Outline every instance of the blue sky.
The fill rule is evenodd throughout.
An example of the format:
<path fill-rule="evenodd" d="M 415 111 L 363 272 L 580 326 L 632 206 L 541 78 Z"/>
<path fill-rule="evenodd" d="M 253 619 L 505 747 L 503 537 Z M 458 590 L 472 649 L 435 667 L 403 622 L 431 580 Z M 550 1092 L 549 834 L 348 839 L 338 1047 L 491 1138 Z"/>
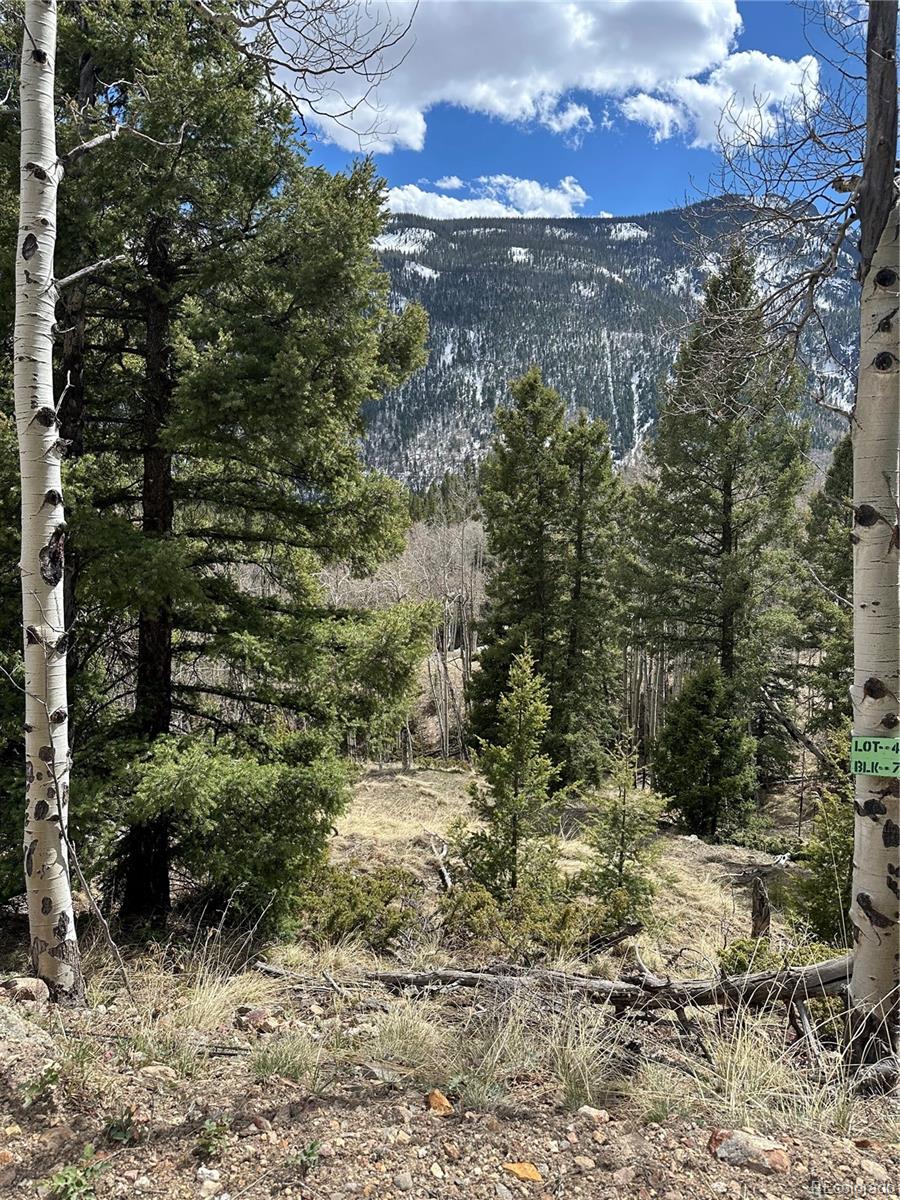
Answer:
<path fill-rule="evenodd" d="M 361 150 L 371 152 L 389 185 L 390 207 L 437 216 L 518 213 L 556 215 L 631 215 L 696 199 L 719 161 L 712 144 L 724 104 L 749 105 L 762 97 L 769 116 L 796 104 L 815 87 L 819 66 L 804 39 L 802 10 L 783 0 L 462 0 L 422 0 L 414 19 L 411 52 L 370 100 L 349 120 L 311 125 L 311 158 L 331 169 L 341 169 Z M 402 16 L 404 0 L 390 7 Z"/>

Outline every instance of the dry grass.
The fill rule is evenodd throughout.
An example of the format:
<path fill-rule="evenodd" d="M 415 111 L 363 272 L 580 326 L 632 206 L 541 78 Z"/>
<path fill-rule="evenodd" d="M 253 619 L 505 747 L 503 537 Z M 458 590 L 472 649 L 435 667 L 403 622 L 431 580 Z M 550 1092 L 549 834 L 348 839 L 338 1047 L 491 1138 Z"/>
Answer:
<path fill-rule="evenodd" d="M 451 1039 L 440 1006 L 426 1002 L 401 1000 L 395 1003 L 376 1020 L 370 1044 L 371 1054 L 379 1062 L 397 1064 L 411 1069 L 416 1077 L 428 1084 L 443 1073 Z"/>
<path fill-rule="evenodd" d="M 431 877 L 429 840 L 432 833 L 444 838 L 455 820 L 467 813 L 469 804 L 468 789 L 472 776 L 468 770 L 444 770 L 416 768 L 408 772 L 372 767 L 356 784 L 352 806 L 337 824 L 338 834 L 330 848 L 336 861 L 359 857 L 375 865 L 394 865 L 403 867 L 423 877 Z"/>
<path fill-rule="evenodd" d="M 359 938 L 349 935 L 332 944 L 314 945 L 303 943 L 278 943 L 268 947 L 265 956 L 269 961 L 299 975 L 321 978 L 324 972 L 345 976 L 354 975 L 377 968 L 378 959 L 374 952 Z"/>
<path fill-rule="evenodd" d="M 311 1094 L 323 1095 L 332 1079 L 334 1056 L 328 1052 L 327 1048 L 302 1031 L 292 1031 L 274 1037 L 256 1050 L 251 1059 L 251 1070 L 255 1078 L 262 1081 L 278 1078 L 285 1079 L 302 1084 Z"/>
<path fill-rule="evenodd" d="M 796 1045 L 788 1042 L 786 1025 L 779 1015 L 760 1016 L 741 1009 L 722 1027 L 709 1018 L 704 1038 L 711 1060 L 688 1058 L 683 1071 L 653 1064 L 643 1067 L 628 1090 L 641 1120 L 660 1121 L 676 1116 L 715 1120 L 719 1123 L 766 1133 L 793 1132 L 823 1133 L 840 1137 L 889 1135 L 891 1116 L 884 1104 L 872 1104 L 854 1091 L 852 1077 L 839 1053 L 826 1053 L 819 1065 L 812 1065 L 798 1054 Z"/>

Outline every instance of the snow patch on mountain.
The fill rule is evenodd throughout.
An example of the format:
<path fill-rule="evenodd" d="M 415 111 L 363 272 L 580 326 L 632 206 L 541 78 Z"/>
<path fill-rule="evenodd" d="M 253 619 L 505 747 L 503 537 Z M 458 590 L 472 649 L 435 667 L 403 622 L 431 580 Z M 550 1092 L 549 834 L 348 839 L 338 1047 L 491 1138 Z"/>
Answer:
<path fill-rule="evenodd" d="M 427 280 L 434 280 L 440 278 L 440 272 L 417 262 L 413 261 L 406 264 L 405 271 L 413 273 Z"/>
<path fill-rule="evenodd" d="M 609 229 L 609 235 L 610 239 L 615 241 L 646 240 L 650 235 L 646 229 L 632 222 L 622 222 L 611 225 Z"/>
<path fill-rule="evenodd" d="M 435 237 L 434 230 L 418 227 L 407 227 L 383 233 L 374 239 L 374 247 L 378 252 L 391 251 L 403 254 L 416 254 L 427 248 Z"/>

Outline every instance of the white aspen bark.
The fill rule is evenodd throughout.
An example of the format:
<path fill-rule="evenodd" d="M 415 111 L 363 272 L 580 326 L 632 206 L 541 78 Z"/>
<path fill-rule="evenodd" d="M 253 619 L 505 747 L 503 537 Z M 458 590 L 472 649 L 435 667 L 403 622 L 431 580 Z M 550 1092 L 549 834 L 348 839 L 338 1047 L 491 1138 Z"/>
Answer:
<path fill-rule="evenodd" d="M 852 690 L 854 735 L 899 736 L 900 636 L 898 629 L 898 438 L 900 434 L 900 358 L 898 206 L 894 206 L 863 284 L 861 303 L 861 333 L 858 390 L 852 430 L 854 526 L 853 530 L 854 680 Z M 900 948 L 900 850 L 900 779 L 858 775 L 855 779 L 855 837 L 851 909 L 855 947 L 850 993 L 856 1026 L 876 1041 L 895 1040 L 898 993 L 898 952 Z"/>
<path fill-rule="evenodd" d="M 69 779 L 68 715 L 63 594 L 62 586 L 65 532 L 61 477 L 61 453 L 54 397 L 52 362 L 56 289 L 54 278 L 57 191 L 63 168 L 56 153 L 54 95 L 57 16 L 56 0 L 25 0 L 20 85 L 21 137 L 20 180 L 20 212 L 15 271 L 14 392 L 21 479 L 21 559 L 26 705 L 25 721 L 26 801 L 24 860 L 33 974 L 47 982 L 52 998 L 61 1003 L 82 1004 L 84 992 L 74 921 L 66 837 Z"/>

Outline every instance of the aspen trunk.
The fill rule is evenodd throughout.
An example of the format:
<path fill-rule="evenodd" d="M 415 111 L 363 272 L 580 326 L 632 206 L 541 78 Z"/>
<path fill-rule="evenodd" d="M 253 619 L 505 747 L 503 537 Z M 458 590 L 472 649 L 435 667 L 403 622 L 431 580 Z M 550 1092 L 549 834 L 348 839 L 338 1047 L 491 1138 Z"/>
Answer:
<path fill-rule="evenodd" d="M 83 1002 L 84 990 L 74 923 L 66 836 L 69 781 L 69 759 L 63 580 L 65 532 L 61 477 L 62 450 L 53 389 L 54 284 L 57 190 L 63 170 L 56 153 L 54 99 L 57 12 L 55 0 L 26 0 L 20 83 L 21 139 L 20 176 L 20 213 L 15 272 L 14 391 L 21 478 L 21 559 L 26 703 L 25 744 L 26 766 L 25 873 L 33 974 L 45 980 L 55 1001 L 75 1005 Z"/>
<path fill-rule="evenodd" d="M 853 727 L 854 735 L 897 736 L 900 641 L 898 630 L 898 550 L 897 538 L 898 430 L 900 423 L 900 323 L 898 319 L 898 208 L 896 204 L 889 216 L 862 287 L 859 379 L 853 431 L 854 646 Z M 856 1026 L 863 1047 L 896 1039 L 900 867 L 897 860 L 900 829 L 900 780 L 858 774 L 855 779 L 855 836 L 851 909 L 855 947 L 850 993 Z"/>

